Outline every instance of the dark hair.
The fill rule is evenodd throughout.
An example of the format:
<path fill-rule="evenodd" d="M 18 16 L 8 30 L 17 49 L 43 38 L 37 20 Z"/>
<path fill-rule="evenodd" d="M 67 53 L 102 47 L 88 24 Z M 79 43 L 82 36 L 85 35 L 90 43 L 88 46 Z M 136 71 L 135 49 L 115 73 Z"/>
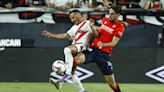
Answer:
<path fill-rule="evenodd" d="M 82 13 L 78 10 L 73 10 L 69 12 L 69 16 L 71 13 L 80 13 L 80 14 Z"/>
<path fill-rule="evenodd" d="M 120 6 L 113 6 L 111 7 L 116 13 L 120 13 L 121 15 L 122 11 L 122 10 Z"/>

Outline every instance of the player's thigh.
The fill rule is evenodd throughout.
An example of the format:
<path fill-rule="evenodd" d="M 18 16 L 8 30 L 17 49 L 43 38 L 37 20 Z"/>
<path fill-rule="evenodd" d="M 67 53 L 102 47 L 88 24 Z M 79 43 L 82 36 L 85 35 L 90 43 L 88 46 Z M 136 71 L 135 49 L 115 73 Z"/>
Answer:
<path fill-rule="evenodd" d="M 97 65 L 101 71 L 104 75 L 109 75 L 113 74 L 113 69 L 111 61 L 109 57 L 107 58 L 103 57 L 105 58 L 101 57 L 98 57 L 98 55 L 96 60 L 95 60 Z"/>
<path fill-rule="evenodd" d="M 83 52 L 79 52 L 74 58 L 78 65 L 79 64 L 86 62 L 85 61 L 85 56 Z"/>
<path fill-rule="evenodd" d="M 96 54 L 94 50 L 92 51 L 85 50 L 85 51 L 80 52 L 74 57 L 75 61 L 79 64 L 83 63 L 86 64 L 94 62 L 94 59 L 96 55 L 94 54 Z"/>
<path fill-rule="evenodd" d="M 85 51 L 87 48 L 88 47 L 84 44 L 79 43 L 75 44 L 74 44 L 77 49 L 77 52 Z"/>
<path fill-rule="evenodd" d="M 75 45 L 71 45 L 67 47 L 70 48 L 73 55 L 77 54 L 78 51 Z"/>

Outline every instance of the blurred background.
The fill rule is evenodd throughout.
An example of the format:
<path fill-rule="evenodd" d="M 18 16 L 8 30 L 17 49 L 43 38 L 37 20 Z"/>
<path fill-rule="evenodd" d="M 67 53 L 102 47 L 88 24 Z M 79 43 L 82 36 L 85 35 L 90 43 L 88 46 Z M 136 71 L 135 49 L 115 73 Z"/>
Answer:
<path fill-rule="evenodd" d="M 121 83 L 160 83 L 158 84 L 164 83 L 164 41 L 164 0 L 0 0 L 0 82 L 46 82 L 50 76 L 51 70 L 51 65 L 54 60 L 60 59 L 64 60 L 63 48 L 71 43 L 71 40 L 62 40 L 50 38 L 46 38 L 41 35 L 43 30 L 47 30 L 54 33 L 64 33 L 73 25 L 70 20 L 68 14 L 72 9 L 77 9 L 86 14 L 86 19 L 93 19 L 96 21 L 96 25 L 100 25 L 102 17 L 108 16 L 108 11 L 112 5 L 120 5 L 123 10 L 119 19 L 126 23 L 126 29 L 125 33 L 118 46 L 114 48 L 112 57 L 114 70 L 117 81 Z M 80 65 L 79 71 L 79 76 L 83 82 L 90 83 L 103 83 L 105 82 L 101 73 L 95 64 L 91 64 L 87 65 Z"/>

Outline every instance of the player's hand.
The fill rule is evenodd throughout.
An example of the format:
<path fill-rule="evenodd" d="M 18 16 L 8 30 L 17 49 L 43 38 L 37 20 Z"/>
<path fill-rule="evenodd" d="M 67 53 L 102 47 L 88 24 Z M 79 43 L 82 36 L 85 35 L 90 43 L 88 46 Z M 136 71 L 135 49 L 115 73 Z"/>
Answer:
<path fill-rule="evenodd" d="M 45 30 L 42 32 L 42 35 L 49 38 L 50 36 L 51 38 L 51 33 Z"/>
<path fill-rule="evenodd" d="M 102 48 L 103 46 L 103 44 L 100 40 L 97 44 L 99 48 Z"/>
<path fill-rule="evenodd" d="M 90 26 L 94 26 L 95 22 L 95 20 L 94 19 L 90 19 Z"/>

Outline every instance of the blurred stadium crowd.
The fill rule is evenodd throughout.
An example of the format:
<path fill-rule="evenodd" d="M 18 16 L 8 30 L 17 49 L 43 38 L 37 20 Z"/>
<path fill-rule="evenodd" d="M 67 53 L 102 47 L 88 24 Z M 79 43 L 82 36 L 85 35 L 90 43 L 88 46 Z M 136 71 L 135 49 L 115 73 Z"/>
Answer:
<path fill-rule="evenodd" d="M 17 7 L 36 7 L 49 8 L 53 8 L 59 10 L 63 10 L 73 8 L 92 8 L 97 11 L 97 10 L 108 9 L 112 6 L 111 5 L 117 4 L 121 5 L 123 9 L 130 8 L 138 8 L 151 9 L 164 10 L 164 0 L 0 0 L 0 7 L 7 8 L 7 9 L 11 9 Z"/>

